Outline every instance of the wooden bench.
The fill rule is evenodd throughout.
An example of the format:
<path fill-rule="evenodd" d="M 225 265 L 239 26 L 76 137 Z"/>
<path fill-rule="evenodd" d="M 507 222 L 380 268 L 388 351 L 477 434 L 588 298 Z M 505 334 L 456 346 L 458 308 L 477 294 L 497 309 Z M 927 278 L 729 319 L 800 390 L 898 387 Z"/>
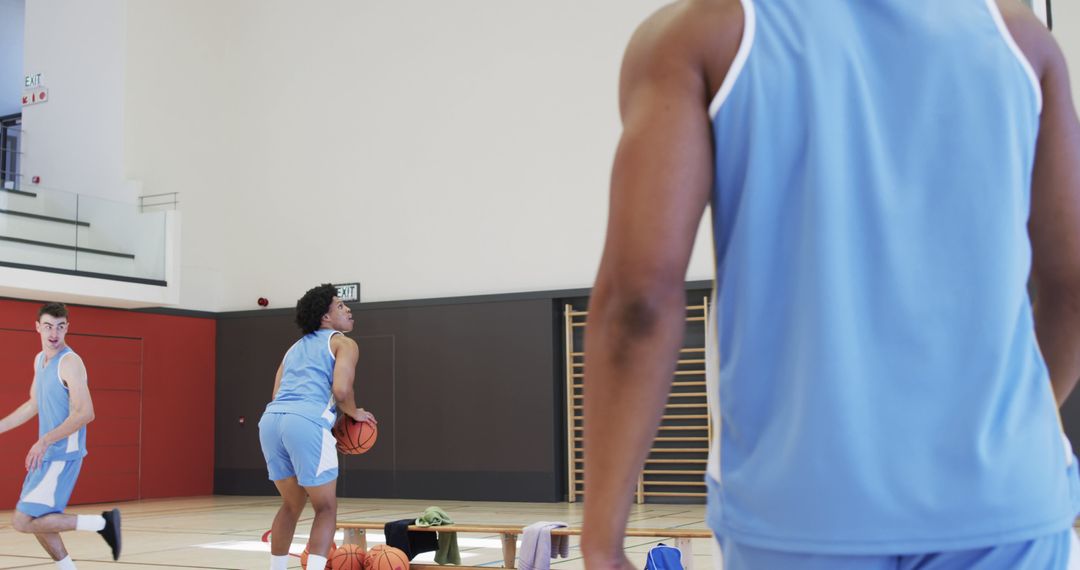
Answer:
<path fill-rule="evenodd" d="M 523 530 L 523 526 L 497 525 L 454 524 L 438 526 L 408 526 L 410 531 L 498 534 L 501 538 L 504 568 L 512 569 L 516 567 L 517 541 Z M 626 537 L 670 538 L 681 551 L 683 564 L 686 570 L 693 570 L 693 560 L 692 539 L 712 539 L 714 535 L 710 530 L 674 528 L 631 528 L 626 530 Z M 366 530 L 384 530 L 384 522 L 338 522 L 337 528 L 345 531 L 344 544 L 357 544 L 363 551 L 367 551 Z M 551 534 L 557 536 L 580 536 L 581 528 L 567 527 L 551 529 Z M 418 570 L 430 570 L 441 567 L 437 565 L 412 564 L 411 568 Z M 455 566 L 451 568 L 474 569 L 490 568 L 477 566 Z"/>

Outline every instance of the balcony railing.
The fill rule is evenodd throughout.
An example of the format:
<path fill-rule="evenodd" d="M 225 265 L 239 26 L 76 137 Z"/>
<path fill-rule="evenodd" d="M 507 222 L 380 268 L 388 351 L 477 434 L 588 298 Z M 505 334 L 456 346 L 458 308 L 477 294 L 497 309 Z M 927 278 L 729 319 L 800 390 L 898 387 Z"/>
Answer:
<path fill-rule="evenodd" d="M 0 190 L 0 265 L 46 270 L 154 284 L 165 285 L 167 211 L 140 212 L 137 205 L 50 189 L 6 189 Z"/>
<path fill-rule="evenodd" d="M 140 197 L 136 205 L 27 184 L 20 170 L 23 155 L 21 144 L 22 135 L 21 114 L 0 117 L 0 266 L 64 273 L 165 286 L 169 235 L 169 210 L 175 210 L 178 201 L 175 193 Z"/>

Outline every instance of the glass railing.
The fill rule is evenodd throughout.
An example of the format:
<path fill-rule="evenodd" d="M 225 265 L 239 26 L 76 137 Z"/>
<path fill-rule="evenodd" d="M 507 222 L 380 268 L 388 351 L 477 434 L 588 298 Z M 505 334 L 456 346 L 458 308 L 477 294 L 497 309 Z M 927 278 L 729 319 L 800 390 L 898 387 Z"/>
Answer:
<path fill-rule="evenodd" d="M 167 211 L 140 212 L 137 205 L 56 190 L 23 186 L 19 190 L 0 189 L 0 264 L 69 271 L 128 280 L 165 281 Z"/>

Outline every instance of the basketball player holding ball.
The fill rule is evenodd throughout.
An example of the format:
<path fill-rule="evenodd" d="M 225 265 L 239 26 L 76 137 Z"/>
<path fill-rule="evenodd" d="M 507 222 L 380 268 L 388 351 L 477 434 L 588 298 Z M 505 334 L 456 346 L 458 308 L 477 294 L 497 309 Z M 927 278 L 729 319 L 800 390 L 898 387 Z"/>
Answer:
<path fill-rule="evenodd" d="M 328 283 L 309 290 L 297 303 L 296 321 L 303 335 L 286 353 L 276 375 L 272 401 L 268 404 L 259 423 L 260 441 L 270 477 L 282 498 L 282 505 L 274 519 L 271 530 L 271 570 L 285 570 L 297 522 L 309 496 L 315 512 L 308 544 L 308 568 L 324 569 L 336 526 L 336 482 L 338 475 L 338 462 L 335 441 L 330 431 L 335 422 L 337 410 L 359 422 L 377 423 L 374 416 L 355 405 L 353 385 L 358 355 L 357 343 L 343 334 L 353 329 L 352 312 L 337 295 L 336 288 Z"/>

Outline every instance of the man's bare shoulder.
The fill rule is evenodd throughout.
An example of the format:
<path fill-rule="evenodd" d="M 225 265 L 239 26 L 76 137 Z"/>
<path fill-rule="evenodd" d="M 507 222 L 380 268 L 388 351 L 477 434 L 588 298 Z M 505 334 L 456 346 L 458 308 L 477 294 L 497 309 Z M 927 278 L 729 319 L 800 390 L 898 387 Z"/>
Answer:
<path fill-rule="evenodd" d="M 61 358 L 59 365 L 59 375 L 66 380 L 70 375 L 77 374 L 85 375 L 85 365 L 83 359 L 77 354 L 73 352 L 69 352 Z"/>
<path fill-rule="evenodd" d="M 73 351 L 71 351 L 61 357 L 60 366 L 84 366 L 84 362 L 82 358 L 78 354 Z"/>
<path fill-rule="evenodd" d="M 718 88 L 735 56 L 743 34 L 744 20 L 743 6 L 741 0 L 678 0 L 660 8 L 644 21 L 636 31 L 627 52 L 628 57 L 633 62 L 662 68 L 673 62 L 688 64 L 701 70 L 706 77 L 710 92 Z"/>
<path fill-rule="evenodd" d="M 741 0 L 679 0 L 661 7 L 641 24 L 636 35 L 658 40 L 663 45 L 685 49 L 689 51 L 706 51 L 709 46 L 718 43 L 737 43 L 741 37 L 743 25 L 743 10 Z"/>
<path fill-rule="evenodd" d="M 343 334 L 334 334 L 331 338 L 331 346 L 335 351 L 341 348 L 345 348 L 348 350 L 354 350 L 358 348 L 358 345 L 355 340 Z"/>
<path fill-rule="evenodd" d="M 1046 72 L 1054 69 L 1056 62 L 1062 58 L 1061 50 L 1050 32 L 1028 7 L 1015 0 L 996 0 L 997 5 L 1008 30 L 1013 39 L 1029 61 L 1037 75 L 1042 78 Z"/>

